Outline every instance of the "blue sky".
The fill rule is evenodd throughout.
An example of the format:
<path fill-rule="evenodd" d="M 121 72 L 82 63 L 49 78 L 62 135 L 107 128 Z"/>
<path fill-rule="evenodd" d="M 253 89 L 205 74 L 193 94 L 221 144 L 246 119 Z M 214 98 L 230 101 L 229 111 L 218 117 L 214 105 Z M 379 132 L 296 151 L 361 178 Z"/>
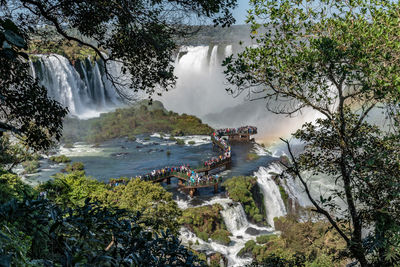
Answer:
<path fill-rule="evenodd" d="M 242 24 L 245 24 L 246 17 L 247 15 L 247 11 L 249 8 L 249 0 L 238 0 L 238 7 L 234 10 L 233 11 L 233 15 L 236 20 L 236 23 L 234 23 L 238 25 Z"/>

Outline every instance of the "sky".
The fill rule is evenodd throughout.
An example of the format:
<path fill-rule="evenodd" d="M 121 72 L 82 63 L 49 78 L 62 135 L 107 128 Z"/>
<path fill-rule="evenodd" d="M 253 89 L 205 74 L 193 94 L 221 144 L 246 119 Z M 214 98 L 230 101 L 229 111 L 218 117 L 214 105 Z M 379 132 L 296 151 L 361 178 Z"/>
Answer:
<path fill-rule="evenodd" d="M 233 11 L 233 15 L 236 20 L 236 25 L 240 25 L 245 24 L 246 17 L 247 15 L 247 11 L 250 7 L 249 2 L 249 0 L 237 0 L 238 4 L 238 7 L 234 10 Z"/>

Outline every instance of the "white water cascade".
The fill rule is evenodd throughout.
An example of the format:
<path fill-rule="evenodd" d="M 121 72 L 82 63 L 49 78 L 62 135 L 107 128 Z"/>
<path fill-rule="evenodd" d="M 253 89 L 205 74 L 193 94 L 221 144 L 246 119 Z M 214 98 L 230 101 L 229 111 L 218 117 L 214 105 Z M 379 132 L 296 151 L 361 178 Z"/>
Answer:
<path fill-rule="evenodd" d="M 87 118 L 97 116 L 101 111 L 102 113 L 122 104 L 116 95 L 115 91 L 104 77 L 97 62 L 93 62 L 88 59 L 84 61 L 76 61 L 75 66 L 66 58 L 60 55 L 51 54 L 53 55 L 36 55 L 36 59 L 30 64 L 32 74 L 39 79 L 40 83 L 48 89 L 48 96 L 60 102 L 63 106 L 68 107 L 71 114 L 83 118 Z"/>
<path fill-rule="evenodd" d="M 233 45 L 204 45 L 202 46 L 191 46 L 181 47 L 174 64 L 175 64 L 175 69 L 174 73 L 177 78 L 176 88 L 172 89 L 156 99 L 162 101 L 165 107 L 179 113 L 193 114 L 201 118 L 205 115 L 214 112 L 219 112 L 225 108 L 235 106 L 243 100 L 242 98 L 233 98 L 224 91 L 226 81 L 221 64 L 225 56 L 233 52 Z"/>
<path fill-rule="evenodd" d="M 247 220 L 246 215 L 242 206 L 239 202 L 235 204 L 231 204 L 230 206 L 224 207 L 224 209 L 221 213 L 227 228 L 231 233 L 234 233 L 239 231 L 249 226 L 249 222 Z"/>
<path fill-rule="evenodd" d="M 280 193 L 279 188 L 273 180 L 272 178 L 274 174 L 279 174 L 282 170 L 272 163 L 268 168 L 264 167 L 260 167 L 258 171 L 253 174 L 258 178 L 257 181 L 263 193 L 266 212 L 268 223 L 274 228 L 274 218 L 286 215 L 286 209 Z"/>

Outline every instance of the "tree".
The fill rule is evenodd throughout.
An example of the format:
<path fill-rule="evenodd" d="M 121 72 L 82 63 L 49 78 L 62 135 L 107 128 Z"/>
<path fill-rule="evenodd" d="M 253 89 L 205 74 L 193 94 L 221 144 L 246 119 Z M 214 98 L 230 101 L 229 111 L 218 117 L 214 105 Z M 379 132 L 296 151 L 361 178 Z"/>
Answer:
<path fill-rule="evenodd" d="M 160 234 L 154 232 L 139 225 L 136 221 L 141 220 L 140 214 L 134 215 L 123 210 L 106 208 L 94 203 L 87 201 L 80 207 L 63 209 L 46 200 L 29 200 L 19 201 L 15 199 L 0 206 L 0 266 L 76 266 L 80 265 L 89 266 L 204 266 L 202 262 L 183 246 L 178 239 L 167 231 Z"/>
<path fill-rule="evenodd" d="M 119 185 L 111 188 L 104 183 L 85 176 L 83 171 L 73 171 L 66 174 L 56 174 L 54 178 L 39 186 L 36 190 L 47 193 L 47 198 L 56 204 L 64 208 L 71 207 L 82 207 L 87 199 L 97 202 L 106 207 L 113 207 L 126 210 L 132 213 L 141 212 L 141 218 L 138 222 L 156 231 L 167 230 L 174 234 L 178 234 L 179 226 L 177 219 L 182 214 L 176 203 L 172 198 L 172 194 L 166 191 L 161 185 L 136 179 L 124 179 L 124 184 L 120 178 Z"/>
<path fill-rule="evenodd" d="M 258 45 L 246 49 L 235 58 L 229 57 L 225 61 L 227 79 L 233 86 L 226 90 L 235 96 L 247 91 L 251 99 L 265 99 L 269 110 L 275 113 L 293 115 L 307 108 L 312 108 L 324 116 L 313 124 L 306 124 L 293 135 L 306 144 L 305 151 L 297 156 L 293 155 L 289 142 L 285 140 L 293 162 L 286 170 L 301 181 L 316 212 L 324 215 L 333 227 L 345 241 L 351 256 L 363 266 L 378 265 L 391 266 L 400 259 L 399 224 L 400 199 L 399 150 L 399 127 L 400 65 L 399 28 L 398 21 L 400 6 L 399 1 L 312 1 L 265 1 L 251 1 L 253 7 L 249 12 L 248 20 L 251 24 L 252 37 Z M 311 195 L 305 171 L 313 175 L 325 175 L 338 187 L 328 197 Z M 381 110 L 380 121 L 389 118 L 391 123 L 389 129 L 381 130 L 369 121 L 370 112 Z M 337 203 L 340 198 L 345 204 L 344 210 Z"/>
<path fill-rule="evenodd" d="M 109 191 L 106 198 L 106 202 L 110 205 L 133 212 L 141 211 L 145 225 L 153 229 L 158 230 L 169 229 L 172 233 L 177 234 L 179 230 L 179 224 L 177 220 L 181 215 L 181 212 L 173 198 L 171 193 L 166 191 L 161 185 L 150 181 L 144 181 L 140 179 L 132 179 L 125 185 L 122 184 Z"/>

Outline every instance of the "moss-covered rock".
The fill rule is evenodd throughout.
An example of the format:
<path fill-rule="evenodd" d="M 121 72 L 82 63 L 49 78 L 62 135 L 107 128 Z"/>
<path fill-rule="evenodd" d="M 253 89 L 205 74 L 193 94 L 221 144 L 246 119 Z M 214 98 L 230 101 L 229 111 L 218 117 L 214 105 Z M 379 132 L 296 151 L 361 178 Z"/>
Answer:
<path fill-rule="evenodd" d="M 54 162 L 59 163 L 66 163 L 71 162 L 71 159 L 64 155 L 59 155 L 57 156 L 51 156 L 49 159 Z"/>
<path fill-rule="evenodd" d="M 67 164 L 67 165 L 64 170 L 67 172 L 82 171 L 84 170 L 84 164 L 81 162 L 74 162 L 71 164 Z"/>
<path fill-rule="evenodd" d="M 246 157 L 247 160 L 251 161 L 256 160 L 260 158 L 260 156 L 255 153 L 248 153 Z"/>
<path fill-rule="evenodd" d="M 223 245 L 228 245 L 230 242 L 231 241 L 229 236 L 232 234 L 228 231 L 224 229 L 219 229 L 215 231 L 211 234 L 211 239 L 216 242 Z"/>
<path fill-rule="evenodd" d="M 185 144 L 184 140 L 180 139 L 177 139 L 176 142 L 177 145 L 184 145 Z"/>
<path fill-rule="evenodd" d="M 183 213 L 178 222 L 193 231 L 201 240 L 207 241 L 210 238 L 219 243 L 224 244 L 229 244 L 230 240 L 229 236 L 231 235 L 227 230 L 220 212 L 224 208 L 218 204 L 213 204 L 215 205 L 210 205 L 192 208 L 189 208 L 183 211 Z"/>
<path fill-rule="evenodd" d="M 254 223 L 267 225 L 266 219 L 265 210 L 263 202 L 263 195 L 260 190 L 258 186 L 256 177 L 244 176 L 237 176 L 239 177 L 234 177 L 224 182 L 223 186 L 225 186 L 229 196 L 232 199 L 243 204 L 244 210 L 250 222 Z"/>

